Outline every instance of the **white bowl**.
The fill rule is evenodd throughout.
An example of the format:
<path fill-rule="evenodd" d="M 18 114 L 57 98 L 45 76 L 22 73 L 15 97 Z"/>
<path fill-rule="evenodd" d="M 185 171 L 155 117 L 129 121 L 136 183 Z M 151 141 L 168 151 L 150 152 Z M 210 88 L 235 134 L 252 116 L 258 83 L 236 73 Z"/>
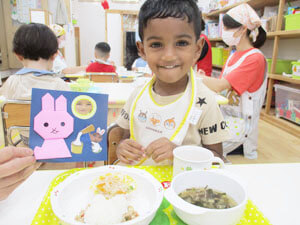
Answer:
<path fill-rule="evenodd" d="M 136 189 L 138 199 L 143 199 L 143 202 L 136 201 L 137 205 L 133 207 L 139 212 L 139 216 L 132 220 L 119 224 L 126 225 L 148 225 L 152 220 L 163 199 L 163 189 L 161 184 L 149 173 L 143 170 L 118 166 L 105 166 L 96 168 L 80 171 L 73 174 L 53 189 L 51 193 L 51 203 L 53 211 L 57 217 L 61 220 L 62 224 L 77 225 L 88 225 L 75 220 L 75 216 L 83 209 L 87 206 L 91 193 L 90 187 L 94 179 L 107 173 L 119 172 L 130 176 L 135 180 L 137 188 Z"/>
<path fill-rule="evenodd" d="M 214 171 L 196 170 L 181 173 L 176 176 L 171 183 L 170 188 L 165 191 L 165 197 L 172 205 L 177 215 L 186 223 L 190 225 L 204 225 L 208 224 L 219 225 L 233 225 L 238 223 L 243 215 L 247 200 L 247 194 L 245 188 L 234 178 L 224 172 L 218 170 Z M 206 184 L 210 188 L 226 193 L 236 201 L 238 205 L 228 209 L 210 209 L 197 206 L 189 203 L 177 195 L 188 188 L 206 187 Z"/>

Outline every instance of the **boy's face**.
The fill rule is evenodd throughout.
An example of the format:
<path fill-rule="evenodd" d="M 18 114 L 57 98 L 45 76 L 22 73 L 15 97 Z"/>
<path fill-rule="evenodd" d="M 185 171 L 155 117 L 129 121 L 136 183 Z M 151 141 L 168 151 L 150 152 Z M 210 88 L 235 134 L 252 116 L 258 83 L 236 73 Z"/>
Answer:
<path fill-rule="evenodd" d="M 174 83 L 182 79 L 190 70 L 191 66 L 194 66 L 195 62 L 200 56 L 203 44 L 203 39 L 196 40 L 193 24 L 189 23 L 185 20 L 170 17 L 162 19 L 153 19 L 148 21 L 147 26 L 144 30 L 144 34 L 143 43 L 139 42 L 137 43 L 140 54 L 147 62 L 152 71 L 160 81 L 168 83 Z"/>

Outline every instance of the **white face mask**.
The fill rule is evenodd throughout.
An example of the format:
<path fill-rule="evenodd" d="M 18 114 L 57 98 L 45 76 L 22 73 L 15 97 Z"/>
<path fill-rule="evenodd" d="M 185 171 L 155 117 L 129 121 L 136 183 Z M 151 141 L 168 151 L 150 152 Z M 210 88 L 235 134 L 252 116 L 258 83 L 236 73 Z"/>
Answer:
<path fill-rule="evenodd" d="M 222 29 L 222 38 L 225 43 L 229 46 L 235 46 L 240 43 L 241 36 L 237 37 L 232 36 L 234 35 L 234 34 L 238 29 L 231 30 L 229 31 Z"/>

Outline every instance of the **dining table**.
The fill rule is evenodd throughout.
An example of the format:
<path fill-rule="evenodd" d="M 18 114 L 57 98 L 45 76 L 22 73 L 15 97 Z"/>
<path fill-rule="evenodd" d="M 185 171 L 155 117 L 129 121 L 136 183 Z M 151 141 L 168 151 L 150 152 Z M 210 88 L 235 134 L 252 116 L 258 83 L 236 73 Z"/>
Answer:
<path fill-rule="evenodd" d="M 226 164 L 224 170 L 234 176 L 245 186 L 249 198 L 258 209 L 269 222 L 274 225 L 299 225 L 300 221 L 299 217 L 300 207 L 300 163 L 279 163 L 275 164 L 234 164 L 230 165 Z M 24 225 L 31 224 L 34 217 L 50 184 L 53 179 L 65 170 L 37 170 L 26 180 L 6 199 L 0 202 L 0 225 Z M 258 222 L 257 224 L 262 224 Z"/>

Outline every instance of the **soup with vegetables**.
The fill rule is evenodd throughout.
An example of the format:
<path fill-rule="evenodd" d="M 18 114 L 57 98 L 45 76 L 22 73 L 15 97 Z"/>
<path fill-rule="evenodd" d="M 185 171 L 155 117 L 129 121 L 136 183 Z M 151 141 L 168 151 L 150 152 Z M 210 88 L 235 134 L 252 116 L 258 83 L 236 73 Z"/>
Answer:
<path fill-rule="evenodd" d="M 237 203 L 229 196 L 226 193 L 222 192 L 209 188 L 207 186 L 203 188 L 189 188 L 179 194 L 180 197 L 184 200 L 194 205 L 206 208 L 215 209 L 224 209 L 231 208 L 237 205 Z"/>

